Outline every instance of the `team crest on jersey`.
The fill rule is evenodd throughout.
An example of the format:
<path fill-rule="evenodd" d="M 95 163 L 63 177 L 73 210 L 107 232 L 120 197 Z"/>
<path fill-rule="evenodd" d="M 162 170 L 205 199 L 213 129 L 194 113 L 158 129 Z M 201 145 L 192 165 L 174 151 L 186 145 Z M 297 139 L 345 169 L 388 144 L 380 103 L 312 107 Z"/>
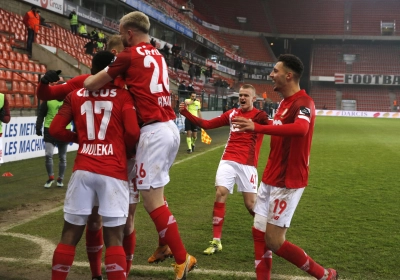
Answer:
<path fill-rule="evenodd" d="M 285 109 L 281 115 L 280 117 L 283 118 L 286 113 L 287 113 L 288 109 L 289 108 L 285 108 Z"/>

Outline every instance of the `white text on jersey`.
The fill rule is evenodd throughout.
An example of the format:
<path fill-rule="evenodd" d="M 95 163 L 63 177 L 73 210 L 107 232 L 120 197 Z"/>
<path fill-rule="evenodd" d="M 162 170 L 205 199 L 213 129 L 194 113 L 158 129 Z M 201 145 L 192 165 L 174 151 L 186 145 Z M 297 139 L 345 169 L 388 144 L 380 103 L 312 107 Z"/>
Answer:
<path fill-rule="evenodd" d="M 144 52 L 141 50 L 146 47 L 137 47 L 136 50 L 139 54 L 143 56 L 152 55 L 161 55 L 159 51 L 158 50 L 154 48 L 150 50 L 144 49 Z"/>
<path fill-rule="evenodd" d="M 83 146 L 81 152 L 83 154 L 85 154 L 97 156 L 109 155 L 113 155 L 113 148 L 112 144 L 83 144 Z"/>
<path fill-rule="evenodd" d="M 162 97 L 158 97 L 158 105 L 162 107 L 167 106 L 171 106 L 171 97 L 169 96 L 160 96 Z"/>
<path fill-rule="evenodd" d="M 91 96 L 96 97 L 115 97 L 117 94 L 117 89 L 102 89 L 94 91 L 89 91 L 83 88 L 79 90 L 78 89 L 77 95 L 81 97 L 87 97 Z"/>

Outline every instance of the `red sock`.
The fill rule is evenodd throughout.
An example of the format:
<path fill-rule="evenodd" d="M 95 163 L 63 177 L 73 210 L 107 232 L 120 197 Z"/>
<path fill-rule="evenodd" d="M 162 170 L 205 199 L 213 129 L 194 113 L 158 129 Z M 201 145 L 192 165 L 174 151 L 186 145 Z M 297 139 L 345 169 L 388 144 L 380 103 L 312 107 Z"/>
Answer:
<path fill-rule="evenodd" d="M 226 210 L 225 207 L 225 203 L 215 202 L 214 201 L 213 218 L 213 237 L 216 238 L 220 239 L 222 235 L 222 230 L 224 219 L 225 214 Z"/>
<path fill-rule="evenodd" d="M 187 252 L 183 244 L 179 233 L 178 228 L 176 221 L 174 217 L 168 208 L 164 205 L 149 213 L 151 217 L 161 238 L 164 239 L 166 244 L 168 244 L 174 256 L 175 260 L 177 264 L 181 264 L 186 261 L 186 256 Z"/>
<path fill-rule="evenodd" d="M 86 226 L 86 249 L 90 266 L 90 269 L 93 277 L 99 276 L 102 275 L 101 270 L 102 252 L 103 244 L 103 240 L 102 227 L 98 230 L 90 231 Z"/>
<path fill-rule="evenodd" d="M 158 236 L 159 241 L 158 242 L 160 247 L 166 245 L 166 241 L 159 235 Z M 168 207 L 168 203 L 165 196 L 164 197 L 164 204 L 167 208 Z"/>
<path fill-rule="evenodd" d="M 126 272 L 126 256 L 124 250 L 122 246 L 112 246 L 106 249 L 105 260 L 106 269 L 107 277 L 110 280 L 126 280 L 127 277 Z"/>
<path fill-rule="evenodd" d="M 325 273 L 325 269 L 317 263 L 310 257 L 299 247 L 287 241 L 286 240 L 276 253 L 279 256 L 285 259 L 304 271 L 318 279 L 322 278 Z"/>
<path fill-rule="evenodd" d="M 75 253 L 75 246 L 68 245 L 60 243 L 59 243 L 56 248 L 53 255 L 52 268 L 52 280 L 65 280 L 72 265 L 74 259 Z"/>
<path fill-rule="evenodd" d="M 134 229 L 133 232 L 129 235 L 128 236 L 124 236 L 123 242 L 123 246 L 126 256 L 126 274 L 128 277 L 133 260 L 134 254 L 136 243 L 136 232 Z"/>
<path fill-rule="evenodd" d="M 252 227 L 252 231 L 254 244 L 255 260 L 255 268 L 256 272 L 257 280 L 270 280 L 271 271 L 272 267 L 272 252 L 267 248 L 264 237 L 266 233 Z"/>

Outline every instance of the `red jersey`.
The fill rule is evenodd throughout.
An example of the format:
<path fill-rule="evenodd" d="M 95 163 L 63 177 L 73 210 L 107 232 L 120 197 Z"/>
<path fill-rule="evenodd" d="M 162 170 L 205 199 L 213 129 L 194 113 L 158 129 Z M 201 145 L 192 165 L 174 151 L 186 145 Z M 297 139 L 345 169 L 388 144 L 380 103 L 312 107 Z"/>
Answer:
<path fill-rule="evenodd" d="M 271 135 L 270 152 L 267 164 L 263 174 L 262 181 L 266 184 L 278 187 L 295 188 L 301 188 L 307 186 L 309 173 L 309 160 L 315 120 L 315 107 L 313 99 L 308 96 L 304 90 L 300 90 L 299 92 L 283 100 L 280 104 L 274 117 L 272 126 L 262 126 L 255 124 L 255 131 Z"/>
<path fill-rule="evenodd" d="M 239 116 L 249 119 L 262 124 L 268 124 L 268 117 L 266 113 L 255 108 L 247 112 L 242 111 L 241 108 L 234 108 L 224 113 L 219 117 L 208 120 L 204 120 L 194 116 L 186 109 L 180 112 L 193 123 L 205 129 L 210 129 L 230 125 L 230 134 L 222 156 L 222 160 L 226 160 L 233 161 L 238 163 L 257 167 L 259 153 L 263 138 L 263 134 L 252 132 L 238 132 L 236 128 L 233 128 L 232 119 Z"/>
<path fill-rule="evenodd" d="M 123 180 L 127 180 L 127 152 L 132 154 L 139 138 L 140 131 L 137 121 L 133 100 L 128 91 L 124 89 L 116 88 L 113 84 L 109 83 L 102 88 L 96 91 L 88 91 L 83 88 L 74 91 L 66 97 L 62 106 L 59 110 L 50 127 L 50 134 L 63 141 L 77 141 L 79 146 L 73 170 L 84 170 L 112 177 Z M 65 123 L 69 123 L 72 119 L 75 124 L 76 133 L 65 129 Z"/>
<path fill-rule="evenodd" d="M 143 123 L 149 123 L 155 121 L 165 122 L 177 118 L 171 106 L 171 98 L 169 90 L 169 81 L 167 64 L 162 54 L 149 43 L 143 42 L 132 47 L 127 48 L 117 56 L 116 60 L 105 69 L 109 75 L 113 78 L 119 75 L 122 75 L 129 90 L 133 95 L 138 115 L 139 121 Z"/>
<path fill-rule="evenodd" d="M 62 100 L 71 92 L 77 89 L 80 89 L 84 87 L 84 83 L 85 79 L 91 75 L 89 74 L 85 74 L 74 77 L 66 82 L 67 83 L 51 86 L 45 84 L 39 83 L 37 91 L 37 97 L 41 100 L 47 101 L 50 100 Z M 121 78 L 115 78 L 114 83 L 117 87 L 124 88 L 125 82 Z"/>

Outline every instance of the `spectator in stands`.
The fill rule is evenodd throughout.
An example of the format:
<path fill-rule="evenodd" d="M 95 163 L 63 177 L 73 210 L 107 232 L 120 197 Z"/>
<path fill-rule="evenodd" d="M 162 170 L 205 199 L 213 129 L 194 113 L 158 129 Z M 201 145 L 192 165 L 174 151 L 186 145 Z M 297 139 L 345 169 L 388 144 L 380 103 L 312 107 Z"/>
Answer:
<path fill-rule="evenodd" d="M 52 100 L 42 102 L 40 106 L 36 122 L 36 135 L 40 136 L 44 135 L 45 149 L 45 165 L 48 175 L 48 179 L 44 185 L 45 188 L 50 188 L 54 182 L 53 155 L 55 147 L 58 147 L 59 166 L 57 182 L 57 187 L 63 187 L 63 180 L 65 171 L 67 164 L 67 156 L 66 158 L 67 148 L 69 143 L 60 141 L 52 137 L 49 132 L 50 125 L 62 104 L 63 104 L 63 100 Z M 65 128 L 70 129 L 71 127 L 71 123 Z M 44 131 L 42 132 L 43 121 L 44 123 Z"/>
<path fill-rule="evenodd" d="M 187 153 L 191 153 L 195 151 L 195 143 L 197 139 L 197 135 L 198 127 L 187 118 L 185 120 L 185 130 L 187 134 L 187 136 L 186 140 L 188 148 Z M 195 92 L 191 92 L 190 97 L 190 98 L 185 100 L 185 105 L 187 106 L 187 110 L 194 116 L 201 118 L 202 118 L 201 113 L 201 104 L 199 100 L 198 100 Z"/>
<path fill-rule="evenodd" d="M 104 43 L 101 41 L 97 41 L 96 51 L 99 51 L 104 50 Z"/>
<path fill-rule="evenodd" d="M 70 23 L 71 33 L 77 35 L 78 21 L 78 16 L 74 8 L 71 13 L 69 15 Z"/>
<path fill-rule="evenodd" d="M 93 40 L 98 41 L 99 38 L 97 29 L 96 27 L 91 31 L 90 36 L 90 38 Z"/>
<path fill-rule="evenodd" d="M 99 30 L 98 33 L 98 41 L 101 41 L 99 42 L 105 43 L 106 41 L 104 32 L 101 30 Z"/>
<path fill-rule="evenodd" d="M 4 152 L 3 152 L 2 133 L 2 123 L 9 123 L 11 119 L 10 110 L 8 101 L 5 97 L 5 94 L 1 93 L 0 94 L 0 167 L 3 162 L 3 158 Z"/>
<path fill-rule="evenodd" d="M 182 59 L 180 55 L 179 54 L 175 56 L 174 59 L 174 66 L 175 70 L 180 69 L 180 70 L 184 70 L 182 63 Z"/>
<path fill-rule="evenodd" d="M 235 103 L 234 103 L 232 107 L 237 109 L 240 108 L 240 103 L 238 98 Z"/>
<path fill-rule="evenodd" d="M 324 104 L 322 109 L 325 110 L 327 110 L 328 109 L 326 105 Z"/>
<path fill-rule="evenodd" d="M 229 109 L 229 107 L 227 103 L 223 108 L 223 113 L 227 112 Z"/>
<path fill-rule="evenodd" d="M 205 82 L 208 83 L 209 81 L 210 76 L 209 71 L 209 69 L 208 68 L 204 68 L 202 69 L 205 77 Z"/>
<path fill-rule="evenodd" d="M 53 27 L 49 24 L 45 22 L 45 17 L 44 19 L 41 15 L 41 12 L 39 11 L 36 12 L 38 13 L 40 20 L 40 25 L 43 26 L 50 28 L 51 28 Z"/>
<path fill-rule="evenodd" d="M 86 55 L 87 54 L 93 55 L 93 52 L 94 54 L 96 47 L 97 49 L 97 41 L 93 40 L 90 40 L 89 42 L 84 45 Z"/>
<path fill-rule="evenodd" d="M 173 55 L 176 56 L 178 56 L 180 54 L 181 48 L 181 47 L 175 44 L 174 44 L 171 50 Z"/>
<path fill-rule="evenodd" d="M 179 85 L 178 88 L 178 95 L 185 96 L 186 98 L 187 94 L 187 88 L 185 84 L 185 81 L 182 80 Z"/>
<path fill-rule="evenodd" d="M 239 82 L 243 82 L 244 78 L 243 80 L 243 72 L 240 71 L 238 76 Z"/>
<path fill-rule="evenodd" d="M 37 8 L 34 6 L 32 6 L 30 11 L 28 11 L 25 15 L 23 19 L 23 22 L 27 29 L 27 46 L 28 56 L 31 57 L 32 55 L 32 44 L 35 40 L 35 36 L 38 32 L 40 27 L 40 20 L 39 16 L 37 12 Z"/>
<path fill-rule="evenodd" d="M 213 68 L 211 64 L 208 69 L 209 71 L 209 77 L 212 78 L 213 76 Z"/>
<path fill-rule="evenodd" d="M 162 49 L 159 49 L 160 52 L 164 57 L 166 61 L 168 67 L 169 66 L 171 65 L 170 60 L 170 49 L 166 43 Z"/>
<path fill-rule="evenodd" d="M 190 63 L 189 66 L 188 73 L 190 77 L 190 80 L 193 81 L 195 76 L 196 72 L 194 64 Z"/>
<path fill-rule="evenodd" d="M 84 38 L 89 38 L 87 31 L 86 24 L 82 23 L 79 24 L 78 32 L 79 36 L 83 37 Z"/>
<path fill-rule="evenodd" d="M 187 91 L 190 92 L 195 92 L 195 88 L 194 90 L 192 83 L 189 83 L 188 88 L 187 86 Z"/>
<path fill-rule="evenodd" d="M 195 66 L 195 74 L 196 80 L 200 80 L 201 74 L 201 68 L 197 63 Z"/>

